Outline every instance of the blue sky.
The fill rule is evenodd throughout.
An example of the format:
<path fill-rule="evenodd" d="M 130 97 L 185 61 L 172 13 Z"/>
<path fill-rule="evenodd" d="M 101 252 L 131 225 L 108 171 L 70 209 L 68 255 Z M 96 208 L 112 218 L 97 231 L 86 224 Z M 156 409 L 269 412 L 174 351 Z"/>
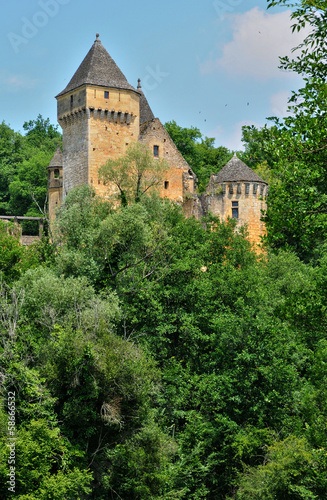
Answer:
<path fill-rule="evenodd" d="M 56 101 L 54 96 L 63 90 L 92 45 L 98 31 L 101 41 L 132 85 L 136 86 L 138 77 L 154 113 L 163 122 L 174 120 L 183 127 L 198 127 L 204 136 L 214 137 L 216 146 L 222 145 L 232 149 L 241 149 L 241 125 L 246 124 L 263 125 L 269 115 L 284 116 L 288 95 L 302 83 L 297 76 L 278 70 L 278 55 L 289 54 L 291 48 L 299 42 L 299 34 L 291 35 L 289 13 L 284 9 L 266 9 L 267 0 L 123 0 L 13 0 L 2 4 L 0 22 L 1 29 L 0 74 L 0 118 L 17 131 L 23 131 L 23 123 L 41 114 L 56 124 Z"/>

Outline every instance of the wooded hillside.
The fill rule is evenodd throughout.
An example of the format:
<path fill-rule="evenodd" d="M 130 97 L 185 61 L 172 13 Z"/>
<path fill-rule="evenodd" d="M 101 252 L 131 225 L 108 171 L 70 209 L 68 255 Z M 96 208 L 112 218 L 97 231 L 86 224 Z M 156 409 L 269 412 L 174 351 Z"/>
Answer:
<path fill-rule="evenodd" d="M 293 60 L 282 59 L 282 66 L 305 75 L 304 87 L 291 96 L 292 114 L 261 129 L 245 127 L 242 159 L 270 182 L 265 219 L 268 229 L 261 256 L 251 250 L 245 231 L 236 232 L 234 219 L 224 223 L 210 215 L 203 220 L 185 219 L 181 207 L 148 191 L 121 197 L 121 206 L 98 197 L 88 185 L 70 191 L 51 229 L 51 235 L 30 248 L 21 246 L 10 223 L 0 222 L 0 377 L 2 405 L 0 411 L 0 497 L 22 500 L 117 499 L 129 500 L 172 499 L 244 500 L 321 499 L 327 498 L 327 285 L 326 64 L 327 16 L 324 1 L 301 1 L 294 8 L 295 29 L 309 23 L 313 29 Z M 46 168 L 61 136 L 55 127 L 40 117 L 24 125 L 25 137 L 3 123 L 0 127 L 0 209 L 2 214 L 39 215 L 46 197 Z M 173 121 L 165 125 L 204 185 L 210 168 L 222 166 L 230 152 L 224 148 L 215 148 L 211 139 L 203 138 L 198 129 L 183 129 Z M 287 0 L 271 1 L 271 5 L 288 5 Z"/>

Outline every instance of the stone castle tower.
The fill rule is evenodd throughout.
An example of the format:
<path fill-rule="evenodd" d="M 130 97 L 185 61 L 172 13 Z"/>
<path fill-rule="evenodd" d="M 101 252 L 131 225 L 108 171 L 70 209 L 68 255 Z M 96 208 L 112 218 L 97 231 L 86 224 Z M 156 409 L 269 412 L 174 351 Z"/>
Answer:
<path fill-rule="evenodd" d="M 266 209 L 265 199 L 268 189 L 268 184 L 243 162 L 235 154 L 231 160 L 220 170 L 218 174 L 212 174 L 204 196 L 204 210 L 220 216 L 225 221 L 228 217 L 237 219 L 237 227 L 246 224 L 249 236 L 249 240 L 256 245 L 261 243 L 261 237 L 265 232 L 265 224 L 261 219 L 262 215 L 262 211 Z"/>
<path fill-rule="evenodd" d="M 58 121 L 63 131 L 63 152 L 58 148 L 49 166 L 48 175 L 49 219 L 54 220 L 56 210 L 69 191 L 75 187 L 84 184 L 92 185 L 98 194 L 106 196 L 108 189 L 99 179 L 98 170 L 108 159 L 116 159 L 124 154 L 129 144 L 137 141 L 147 145 L 153 153 L 154 158 L 163 158 L 168 162 L 169 168 L 159 192 L 161 196 L 183 204 L 185 215 L 199 218 L 209 211 L 223 219 L 230 217 L 238 219 L 238 226 L 247 223 L 250 241 L 257 245 L 264 232 L 264 225 L 261 219 L 261 210 L 265 208 L 264 197 L 267 191 L 267 183 L 235 156 L 225 166 L 218 174 L 212 174 L 205 193 L 201 195 L 196 194 L 197 177 L 179 152 L 160 120 L 155 117 L 141 88 L 140 79 L 136 88 L 129 84 L 126 78 L 104 47 L 97 34 L 95 42 L 64 90 L 56 96 Z"/>
<path fill-rule="evenodd" d="M 138 81 L 137 89 L 130 85 L 123 74 L 102 44 L 97 33 L 95 42 L 64 90 L 56 96 L 58 121 L 63 131 L 62 169 L 63 175 L 62 196 L 58 190 L 57 197 L 64 199 L 70 189 L 82 184 L 93 185 L 97 194 L 105 196 L 108 191 L 108 186 L 104 186 L 98 176 L 98 169 L 109 159 L 116 159 L 124 154 L 129 144 L 138 141 L 148 145 L 153 152 L 154 158 L 164 158 L 170 166 L 159 194 L 172 200 L 182 202 L 186 192 L 194 193 L 196 185 L 196 176 L 190 167 L 179 152 L 158 118 L 155 118 Z M 51 220 L 58 203 L 54 205 L 54 184 L 49 185 L 49 214 Z"/>

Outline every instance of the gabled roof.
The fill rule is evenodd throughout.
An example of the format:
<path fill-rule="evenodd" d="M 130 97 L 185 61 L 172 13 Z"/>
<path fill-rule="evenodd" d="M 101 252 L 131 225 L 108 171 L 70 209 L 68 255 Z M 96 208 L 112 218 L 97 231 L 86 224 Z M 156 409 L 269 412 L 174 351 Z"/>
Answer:
<path fill-rule="evenodd" d="M 268 184 L 262 179 L 251 169 L 234 154 L 232 158 L 218 173 L 212 176 L 215 182 L 239 182 L 243 181 L 248 182 L 259 182 Z"/>
<path fill-rule="evenodd" d="M 141 86 L 140 79 L 138 79 L 138 83 L 137 90 L 139 91 L 140 95 L 140 125 L 141 125 L 155 118 L 155 117 L 145 96 L 142 90 Z"/>
<path fill-rule="evenodd" d="M 152 130 L 154 125 L 157 131 L 158 136 L 167 141 L 167 145 L 172 153 L 178 160 L 178 167 L 176 168 L 181 168 L 190 175 L 197 181 L 197 177 L 193 170 L 179 151 L 163 124 L 161 122 L 159 118 L 155 118 L 142 124 L 140 128 L 139 142 L 147 144 L 148 142 L 147 138 L 149 137 L 152 138 Z"/>
<path fill-rule="evenodd" d="M 63 154 L 61 150 L 60 146 L 58 143 L 57 149 L 54 154 L 51 160 L 48 168 L 53 167 L 63 167 Z"/>
<path fill-rule="evenodd" d="M 97 34 L 95 42 L 82 62 L 65 89 L 56 96 L 57 97 L 61 96 L 86 84 L 126 90 L 130 90 L 137 92 L 135 88 L 130 85 L 122 72 L 116 64 L 102 44 L 99 38 L 99 34 Z"/>

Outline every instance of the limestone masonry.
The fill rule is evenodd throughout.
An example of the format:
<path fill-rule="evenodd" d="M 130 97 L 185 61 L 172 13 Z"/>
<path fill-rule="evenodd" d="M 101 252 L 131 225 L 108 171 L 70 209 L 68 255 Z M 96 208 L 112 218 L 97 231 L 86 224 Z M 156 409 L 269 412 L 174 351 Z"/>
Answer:
<path fill-rule="evenodd" d="M 97 33 L 96 40 L 65 89 L 56 96 L 58 121 L 63 130 L 63 152 L 58 148 L 48 168 L 49 219 L 53 220 L 57 209 L 69 190 L 82 184 L 93 185 L 98 195 L 105 196 L 108 192 L 108 185 L 103 185 L 98 176 L 98 169 L 109 159 L 116 159 L 124 154 L 129 144 L 137 141 L 147 145 L 153 153 L 155 158 L 164 158 L 170 167 L 159 191 L 161 196 L 182 204 L 186 216 L 200 218 L 209 211 L 225 220 L 229 217 L 236 218 L 239 226 L 247 223 L 250 241 L 258 245 L 265 229 L 261 217 L 261 212 L 265 207 L 264 200 L 268 186 L 259 176 L 234 155 L 218 174 L 212 174 L 205 193 L 199 196 L 196 191 L 197 179 L 193 171 L 181 155 L 159 119 L 155 117 L 141 88 L 140 79 L 136 88 L 129 84 L 124 75 L 103 46 Z"/>

